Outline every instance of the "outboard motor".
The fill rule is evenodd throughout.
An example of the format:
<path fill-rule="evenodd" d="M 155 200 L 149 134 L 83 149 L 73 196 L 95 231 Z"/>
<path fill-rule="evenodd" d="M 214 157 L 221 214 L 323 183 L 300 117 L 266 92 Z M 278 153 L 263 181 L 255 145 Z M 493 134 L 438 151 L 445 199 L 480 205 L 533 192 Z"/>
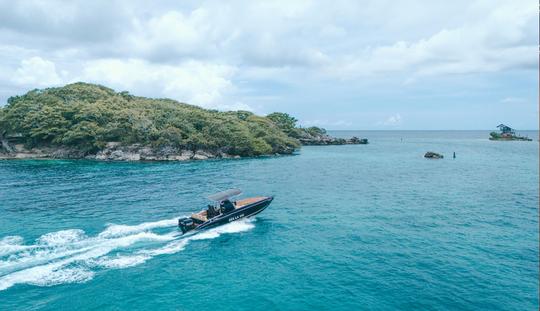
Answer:
<path fill-rule="evenodd" d="M 192 219 L 190 218 L 182 218 L 184 219 L 179 219 L 179 223 L 178 224 L 183 234 L 187 232 L 188 231 L 195 229 L 195 225 Z"/>

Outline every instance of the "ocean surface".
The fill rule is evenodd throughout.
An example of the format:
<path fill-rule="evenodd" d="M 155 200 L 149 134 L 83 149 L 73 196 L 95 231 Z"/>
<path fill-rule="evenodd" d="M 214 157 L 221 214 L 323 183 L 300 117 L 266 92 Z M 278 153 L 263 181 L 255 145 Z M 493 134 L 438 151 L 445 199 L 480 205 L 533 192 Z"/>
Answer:
<path fill-rule="evenodd" d="M 323 146 L 305 147 L 295 155 L 243 159 L 177 163 L 110 163 L 91 161 L 40 160 L 0 161 L 0 310 L 451 310 L 538 310 L 539 242 L 539 155 L 538 132 L 521 132 L 535 139 L 531 142 L 494 142 L 487 140 L 489 131 L 344 131 L 331 134 L 346 137 L 354 135 L 370 139 L 369 145 Z M 178 217 L 206 207 L 205 195 L 232 187 L 244 189 L 244 196 L 275 195 L 274 203 L 254 219 L 239 221 L 183 239 L 176 226 Z M 423 159 L 425 151 L 441 152 L 446 157 L 441 160 Z"/>

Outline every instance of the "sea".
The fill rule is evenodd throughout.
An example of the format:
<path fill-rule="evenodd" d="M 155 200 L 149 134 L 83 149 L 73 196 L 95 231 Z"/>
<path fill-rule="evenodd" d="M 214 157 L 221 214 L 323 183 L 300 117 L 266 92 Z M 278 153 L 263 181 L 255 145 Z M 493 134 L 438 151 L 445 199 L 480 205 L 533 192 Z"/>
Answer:
<path fill-rule="evenodd" d="M 0 310 L 436 310 L 539 310 L 539 147 L 537 131 L 524 131 L 533 141 L 488 141 L 489 131 L 331 131 L 334 136 L 369 138 L 368 145 L 306 146 L 293 155 L 170 163 L 160 162 L 104 162 L 84 160 L 18 160 L 0 161 Z M 272 195 L 275 199 L 266 210 L 252 219 L 238 221 L 186 237 L 177 229 L 177 219 L 207 206 L 206 195 L 230 188 L 241 188 L 243 197 Z M 444 160 L 424 159 L 427 150 L 444 154 Z"/>

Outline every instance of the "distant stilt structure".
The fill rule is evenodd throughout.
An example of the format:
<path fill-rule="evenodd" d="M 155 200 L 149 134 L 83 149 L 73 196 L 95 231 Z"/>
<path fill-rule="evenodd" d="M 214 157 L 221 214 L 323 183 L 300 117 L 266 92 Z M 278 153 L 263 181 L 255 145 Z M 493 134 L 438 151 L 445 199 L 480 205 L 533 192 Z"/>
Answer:
<path fill-rule="evenodd" d="M 455 160 L 456 156 L 456 153 L 454 151 L 453 153 L 453 157 Z"/>

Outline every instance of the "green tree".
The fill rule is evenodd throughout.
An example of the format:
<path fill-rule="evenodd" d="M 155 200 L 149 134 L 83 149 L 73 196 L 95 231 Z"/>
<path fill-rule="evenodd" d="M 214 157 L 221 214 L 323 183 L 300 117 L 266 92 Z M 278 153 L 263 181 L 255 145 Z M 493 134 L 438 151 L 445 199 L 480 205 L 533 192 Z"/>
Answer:
<path fill-rule="evenodd" d="M 305 129 L 306 132 L 313 136 L 321 136 L 325 134 L 326 134 L 326 130 L 323 128 L 321 128 L 313 126 Z"/>
<path fill-rule="evenodd" d="M 6 126 L 7 126 L 5 119 L 5 115 L 4 111 L 1 106 L 0 109 L 0 137 L 2 137 L 7 130 Z"/>
<path fill-rule="evenodd" d="M 289 133 L 296 127 L 297 119 L 293 117 L 286 113 L 276 112 L 275 112 L 265 116 L 273 122 L 281 129 L 287 133 Z"/>

